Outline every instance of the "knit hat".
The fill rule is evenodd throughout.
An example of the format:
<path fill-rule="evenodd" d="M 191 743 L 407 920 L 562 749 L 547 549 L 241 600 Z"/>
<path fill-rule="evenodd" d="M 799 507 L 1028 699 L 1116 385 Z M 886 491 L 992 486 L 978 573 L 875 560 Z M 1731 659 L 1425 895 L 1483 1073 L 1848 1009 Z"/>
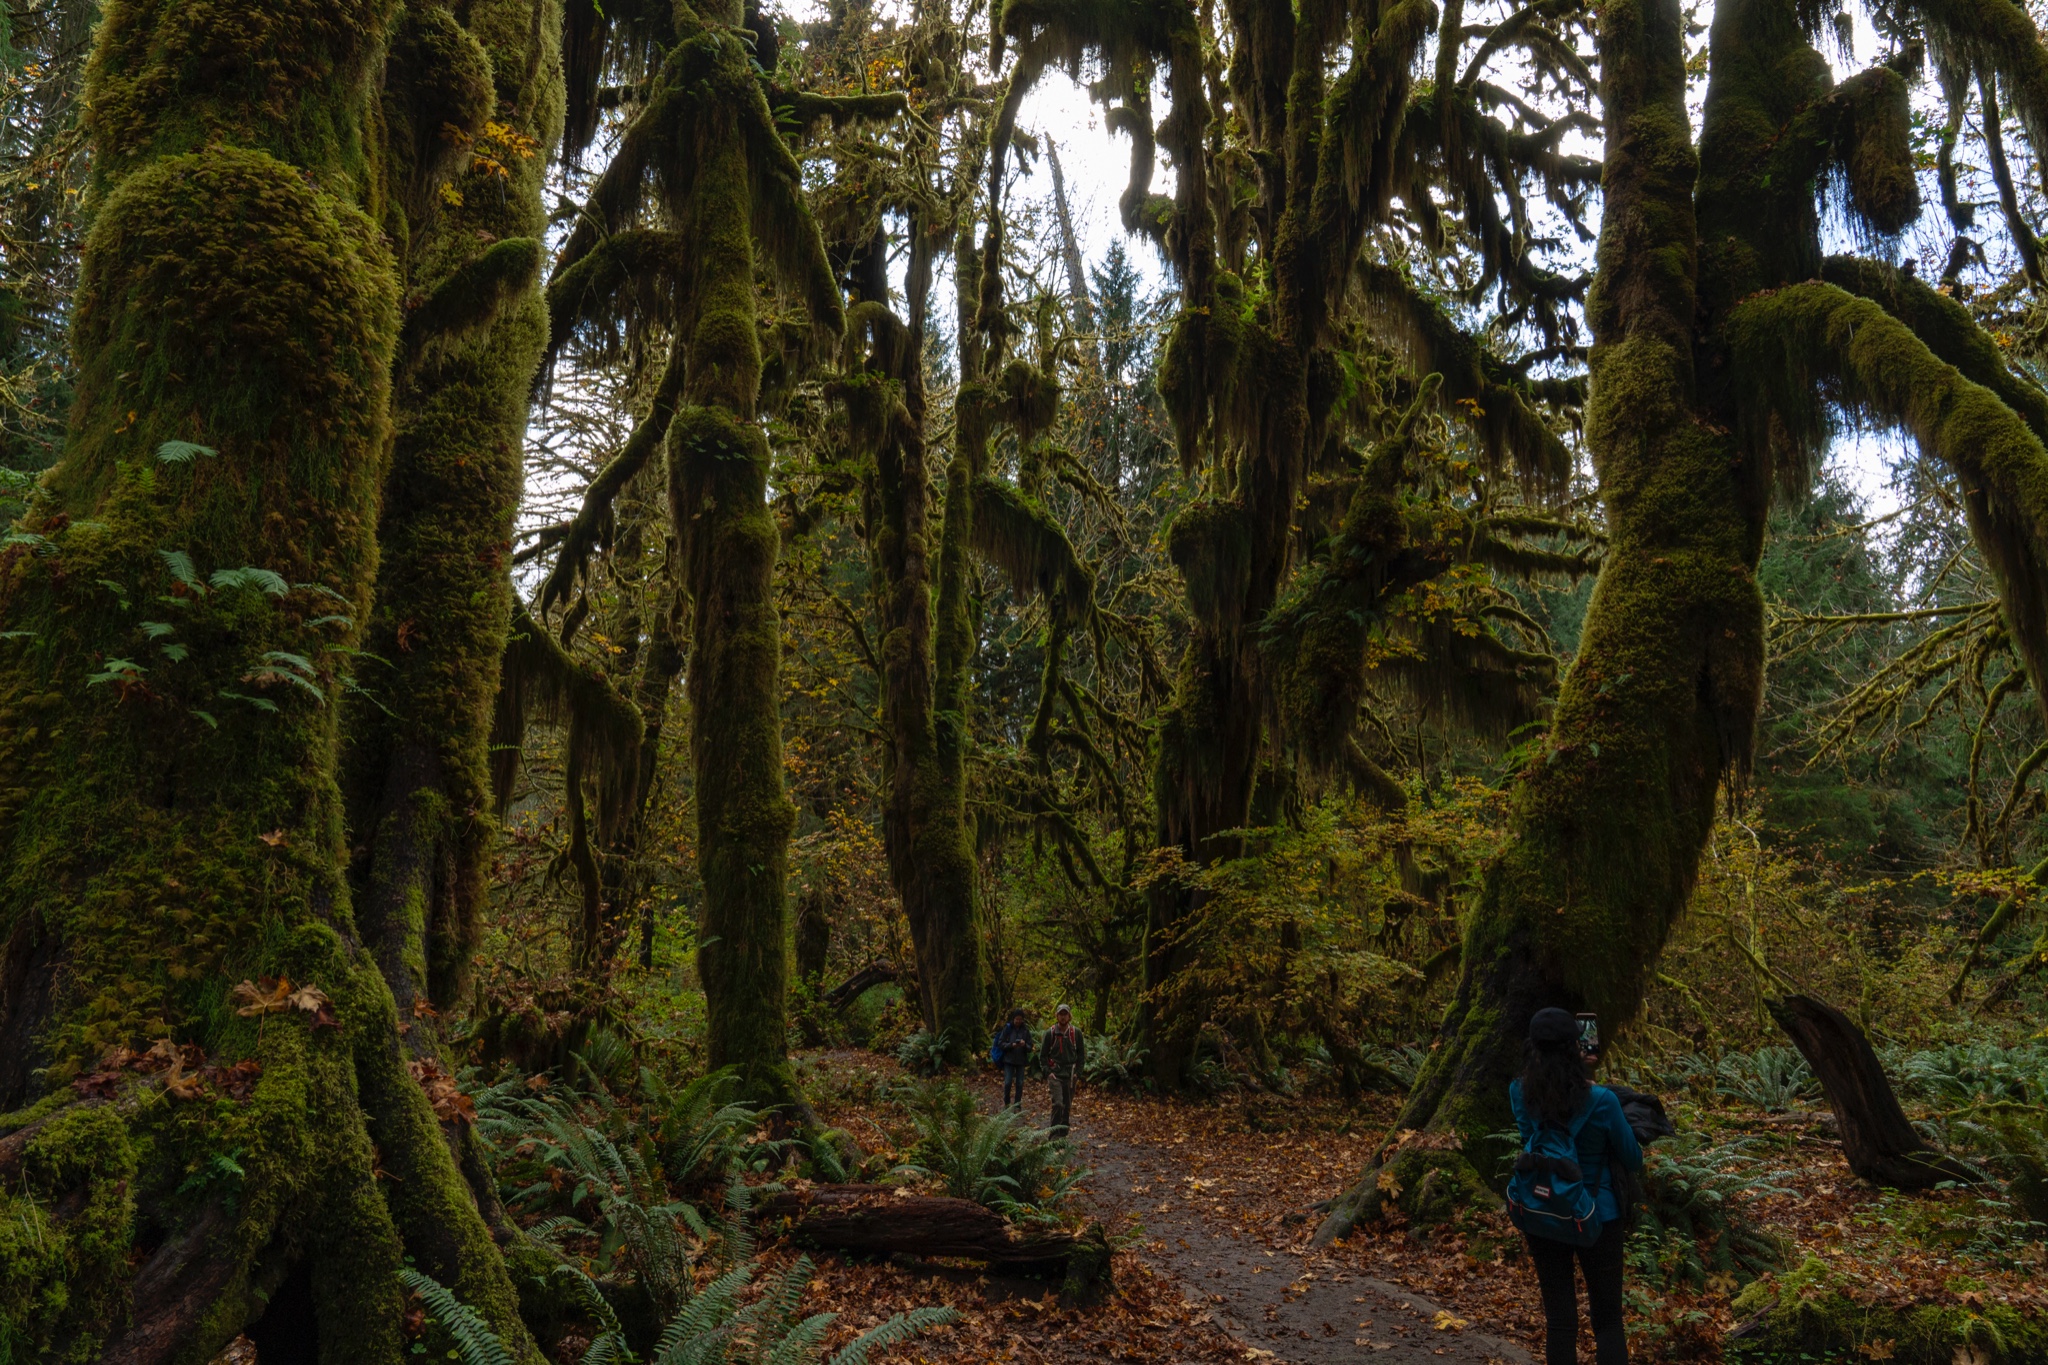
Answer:
<path fill-rule="evenodd" d="M 1540 1046 L 1557 1046 L 1576 1041 L 1579 1032 L 1575 1016 L 1560 1008 L 1550 1007 L 1537 1011 L 1531 1019 L 1528 1032 L 1528 1040 Z"/>

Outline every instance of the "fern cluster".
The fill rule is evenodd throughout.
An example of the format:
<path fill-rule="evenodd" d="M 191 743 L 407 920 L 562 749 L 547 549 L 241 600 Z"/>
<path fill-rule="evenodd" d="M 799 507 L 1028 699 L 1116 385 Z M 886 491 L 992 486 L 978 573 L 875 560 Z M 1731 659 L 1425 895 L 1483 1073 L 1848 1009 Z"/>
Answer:
<path fill-rule="evenodd" d="M 897 1098 L 918 1129 L 919 1138 L 910 1155 L 918 1170 L 943 1182 L 949 1196 L 976 1201 L 1013 1219 L 1040 1221 L 1054 1218 L 1080 1180 L 1089 1173 L 1074 1164 L 1069 1143 L 1033 1127 L 1014 1109 L 984 1115 L 971 1092 L 953 1082 L 935 1080 L 905 1087 Z"/>
<path fill-rule="evenodd" d="M 826 1357 L 823 1344 L 837 1313 L 801 1314 L 802 1301 L 814 1270 L 808 1258 L 801 1258 L 784 1273 L 762 1279 L 757 1293 L 743 1302 L 756 1270 L 749 1260 L 736 1264 L 684 1298 L 644 1357 L 634 1350 L 616 1313 L 596 1282 L 581 1270 L 565 1264 L 555 1271 L 599 1330 L 579 1358 L 579 1365 L 620 1365 L 645 1361 L 647 1365 L 866 1365 L 872 1354 L 930 1329 L 959 1320 L 952 1308 L 927 1306 L 893 1316 Z M 399 1276 L 404 1287 L 419 1297 L 463 1365 L 513 1365 L 510 1351 L 473 1310 L 433 1278 L 410 1268 Z"/>
<path fill-rule="evenodd" d="M 1757 1138 L 1740 1137 L 1716 1143 L 1696 1132 L 1664 1140 L 1646 1152 L 1636 1226 L 1630 1236 L 1626 1255 L 1637 1280 L 1664 1288 L 1682 1284 L 1728 1288 L 1786 1264 L 1787 1245 L 1749 1216 L 1748 1206 L 1755 1197 L 1792 1192 L 1780 1183 L 1789 1172 L 1769 1168 L 1755 1150 Z"/>

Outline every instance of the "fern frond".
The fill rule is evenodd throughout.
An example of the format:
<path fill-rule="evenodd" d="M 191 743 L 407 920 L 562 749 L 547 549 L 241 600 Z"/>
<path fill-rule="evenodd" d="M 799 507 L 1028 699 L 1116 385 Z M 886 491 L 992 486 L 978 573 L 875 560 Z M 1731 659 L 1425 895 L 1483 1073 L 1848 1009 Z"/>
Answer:
<path fill-rule="evenodd" d="M 398 1273 L 401 1284 L 425 1303 L 430 1313 L 447 1331 L 464 1365 L 513 1365 L 511 1354 L 483 1318 L 432 1277 L 413 1269 L 403 1269 Z"/>
<path fill-rule="evenodd" d="M 894 1346 L 934 1327 L 952 1324 L 960 1320 L 960 1315 L 951 1307 L 927 1306 L 893 1316 L 888 1320 L 864 1333 L 832 1356 L 828 1365 L 866 1365 L 871 1353 Z"/>

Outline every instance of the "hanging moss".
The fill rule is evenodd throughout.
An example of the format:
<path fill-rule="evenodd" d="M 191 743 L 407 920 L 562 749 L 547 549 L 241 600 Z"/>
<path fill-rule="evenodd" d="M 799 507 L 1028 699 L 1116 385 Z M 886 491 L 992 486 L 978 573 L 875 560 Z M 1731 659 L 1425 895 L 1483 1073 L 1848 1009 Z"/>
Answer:
<path fill-rule="evenodd" d="M 1972 534 L 1999 579 L 2003 617 L 2030 675 L 2048 677 L 2048 451 L 2035 431 L 1991 390 L 1972 382 L 1929 349 L 1916 334 L 1876 304 L 1823 283 L 1808 283 L 1756 297 L 1739 306 L 1729 324 L 1740 384 L 1763 398 L 1749 414 L 1752 444 L 1768 439 L 1766 424 L 1816 443 L 1825 435 L 1823 394 L 1874 421 L 1910 432 L 1926 455 L 1950 468 L 1964 492 Z"/>
<path fill-rule="evenodd" d="M 983 475 L 971 484 L 975 549 L 1003 570 L 1022 597 L 1044 594 L 1063 618 L 1073 622 L 1085 617 L 1093 607 L 1093 577 L 1077 555 L 1063 528 L 1041 505 L 1000 480 Z"/>
<path fill-rule="evenodd" d="M 1473 428 L 1494 467 L 1512 466 L 1537 490 L 1556 490 L 1568 478 L 1572 459 L 1560 439 L 1533 406 L 1525 385 L 1474 339 L 1455 326 L 1440 305 L 1419 293 L 1395 268 L 1368 262 L 1358 268 L 1366 289 L 1378 307 L 1378 320 L 1401 343 L 1418 373 L 1441 375 L 1443 394 Z"/>

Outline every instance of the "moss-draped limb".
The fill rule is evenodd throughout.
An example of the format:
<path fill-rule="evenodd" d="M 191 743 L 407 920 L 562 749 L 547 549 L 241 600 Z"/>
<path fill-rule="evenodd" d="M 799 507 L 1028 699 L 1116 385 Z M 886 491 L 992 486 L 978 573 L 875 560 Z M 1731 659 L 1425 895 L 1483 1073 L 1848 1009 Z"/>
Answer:
<path fill-rule="evenodd" d="M 1022 598 L 1044 594 L 1060 614 L 1072 621 L 1084 617 L 1092 606 L 1093 578 L 1058 522 L 1036 501 L 1004 481 L 984 475 L 971 483 L 974 546 L 984 557 L 1002 569 Z"/>
<path fill-rule="evenodd" d="M 33 1044 L 0 1062 L 0 1107 L 11 1107 L 32 1083 L 61 1090 L 115 1049 L 175 1043 L 260 1068 L 246 1098 L 180 1100 L 112 1071 L 116 1101 L 68 1123 L 121 1124 L 135 1160 L 132 1222 L 89 1192 L 123 1167 L 118 1140 L 76 1132 L 74 1176 L 107 1223 L 83 1226 L 57 1201 L 61 1234 L 119 1248 L 118 1260 L 80 1261 L 66 1292 L 113 1305 L 70 1343 L 73 1355 L 119 1361 L 204 1360 L 252 1319 L 295 1265 L 309 1270 L 322 1360 L 394 1363 L 402 1357 L 396 1270 L 405 1247 L 377 1179 L 373 1141 L 417 1173 L 414 1196 L 461 1208 L 468 1198 L 418 1086 L 403 1066 L 390 988 L 354 935 L 336 771 L 336 710 L 369 605 L 399 311 L 400 278 L 380 227 L 386 185 L 369 128 L 391 7 L 383 2 L 242 4 L 132 0 L 107 7 L 88 95 L 99 207 L 84 255 L 76 318 L 79 387 L 67 452 L 0 564 L 0 791 L 0 937 L 27 957 L 0 972 L 0 1032 Z M 325 1009 L 243 1018 L 231 983 L 281 975 L 320 988 Z M 522 1338 L 508 1300 L 474 1300 L 508 1341 Z M 190 442 L 209 452 L 178 464 L 157 458 L 164 441 Z M 237 1181 L 187 1183 L 232 1153 Z"/>
<path fill-rule="evenodd" d="M 1992 390 L 1973 382 L 1929 348 L 1913 330 L 1872 301 L 1823 282 L 1812 282 L 1753 297 L 1735 309 L 1730 325 L 1738 382 L 1764 397 L 1752 413 L 1751 441 L 1765 440 L 1764 424 L 1773 418 L 1796 438 L 1817 440 L 1824 436 L 1822 394 L 1875 422 L 1897 426 L 1912 435 L 1926 455 L 1951 470 L 1963 492 L 1972 534 L 1999 581 L 2003 617 L 2030 677 L 2048 677 L 2048 453 L 2034 429 Z"/>
<path fill-rule="evenodd" d="M 681 398 L 686 369 L 683 338 L 674 338 L 645 414 L 639 418 L 625 443 L 586 488 L 576 514 L 561 532 L 555 561 L 542 585 L 539 604 L 543 612 L 569 597 L 581 579 L 591 553 L 608 546 L 613 532 L 613 504 L 617 497 L 664 447 L 669 427 Z"/>
<path fill-rule="evenodd" d="M 1461 405 L 1461 414 L 1474 428 L 1489 458 L 1498 466 L 1512 466 L 1538 487 L 1556 488 L 1569 474 L 1571 460 L 1560 439 L 1535 409 L 1525 384 L 1475 339 L 1456 326 L 1439 304 L 1423 295 L 1395 267 L 1363 261 L 1357 268 L 1364 286 L 1377 307 L 1378 319 L 1408 351 L 1417 372 L 1441 374 L 1444 397 Z"/>

